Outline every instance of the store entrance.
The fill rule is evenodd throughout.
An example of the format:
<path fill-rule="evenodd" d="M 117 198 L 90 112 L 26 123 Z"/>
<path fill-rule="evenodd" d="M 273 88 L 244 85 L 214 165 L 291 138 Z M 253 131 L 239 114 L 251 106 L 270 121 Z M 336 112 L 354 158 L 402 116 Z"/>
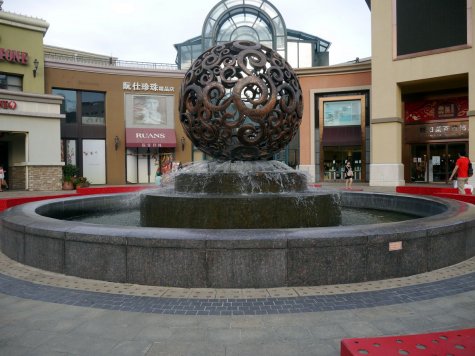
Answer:
<path fill-rule="evenodd" d="M 3 168 L 5 171 L 5 178 L 4 178 L 8 185 L 9 179 L 9 171 L 10 169 L 8 163 L 9 165 L 8 158 L 8 142 L 4 142 L 0 141 L 0 165 L 4 167 Z M 0 140 L 2 136 L 2 133 L 0 133 Z"/>
<path fill-rule="evenodd" d="M 324 181 L 336 181 L 344 179 L 344 167 L 346 160 L 350 160 L 355 174 L 354 180 L 361 180 L 362 167 L 361 146 L 324 146 L 323 152 L 323 173 Z"/>
<path fill-rule="evenodd" d="M 411 145 L 411 182 L 418 182 L 443 183 L 448 183 L 448 179 L 455 165 L 459 152 L 466 151 L 467 147 L 467 142 L 462 142 L 458 143 L 442 143 L 420 144 Z"/>
<path fill-rule="evenodd" d="M 157 175 L 161 176 L 171 172 L 173 170 L 178 168 L 178 162 L 174 162 L 174 154 L 172 149 L 166 148 L 159 149 L 157 148 L 136 148 L 127 148 L 127 183 L 155 183 Z"/>

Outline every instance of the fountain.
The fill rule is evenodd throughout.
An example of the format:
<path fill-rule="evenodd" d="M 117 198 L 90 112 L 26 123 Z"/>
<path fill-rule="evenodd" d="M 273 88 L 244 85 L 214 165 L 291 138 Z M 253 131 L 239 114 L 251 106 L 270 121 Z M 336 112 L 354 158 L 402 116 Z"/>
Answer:
<path fill-rule="evenodd" d="M 235 41 L 218 45 L 206 51 L 197 58 L 185 75 L 181 89 L 180 105 L 181 123 L 187 135 L 196 147 L 216 159 L 176 175 L 172 191 L 162 190 L 144 195 L 141 208 L 143 226 L 234 229 L 241 228 L 294 228 L 338 225 L 341 219 L 338 195 L 330 192 L 322 193 L 308 192 L 306 176 L 279 162 L 270 161 L 274 154 L 285 147 L 297 133 L 302 117 L 302 95 L 299 82 L 293 70 L 281 56 L 267 47 L 248 41 Z"/>
<path fill-rule="evenodd" d="M 292 69 L 276 52 L 249 41 L 236 41 L 211 48 L 201 55 L 186 74 L 182 86 L 180 102 L 181 121 L 187 135 L 196 146 L 215 159 L 186 167 L 168 184 L 140 195 L 129 194 L 101 195 L 36 202 L 9 209 L 0 216 L 0 250 L 10 258 L 38 268 L 80 277 L 117 282 L 178 287 L 261 288 L 349 283 L 406 276 L 442 268 L 475 256 L 475 207 L 462 202 L 402 195 L 308 189 L 306 176 L 270 158 L 294 137 L 302 117 L 302 96 L 300 86 Z M 386 211 L 414 215 L 417 219 L 381 224 L 340 226 L 342 207 Z M 101 214 L 116 210 L 129 211 L 140 207 L 142 227 L 95 224 L 64 220 L 87 212 Z"/>

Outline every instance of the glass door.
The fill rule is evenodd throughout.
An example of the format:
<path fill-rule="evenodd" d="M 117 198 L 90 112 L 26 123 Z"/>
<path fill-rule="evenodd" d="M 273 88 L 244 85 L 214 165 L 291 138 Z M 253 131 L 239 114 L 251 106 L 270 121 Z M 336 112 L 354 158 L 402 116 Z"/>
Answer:
<path fill-rule="evenodd" d="M 416 182 L 427 182 L 427 145 L 423 144 L 424 145 L 412 145 L 411 150 L 411 181 Z"/>
<path fill-rule="evenodd" d="M 467 144 L 466 142 L 454 143 L 422 144 L 416 144 L 411 146 L 411 182 L 423 182 L 448 183 L 448 180 L 458 158 L 458 153 L 464 151 L 466 152 Z"/>
<path fill-rule="evenodd" d="M 446 182 L 448 178 L 447 173 L 447 144 L 430 144 L 429 176 L 429 182 Z"/>
<path fill-rule="evenodd" d="M 359 146 L 326 146 L 324 149 L 323 168 L 324 172 L 323 176 L 325 181 L 335 181 L 344 179 L 344 168 L 346 160 L 350 160 L 352 166 L 355 174 L 354 180 L 361 180 L 362 168 L 363 162 L 362 164 L 361 147 Z"/>

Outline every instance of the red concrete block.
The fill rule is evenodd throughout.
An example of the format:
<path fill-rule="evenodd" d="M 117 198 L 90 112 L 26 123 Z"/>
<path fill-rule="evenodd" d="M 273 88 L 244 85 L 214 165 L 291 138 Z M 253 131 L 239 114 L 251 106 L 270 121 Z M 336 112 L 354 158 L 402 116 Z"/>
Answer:
<path fill-rule="evenodd" d="M 159 188 L 152 186 L 131 185 L 129 186 L 114 186 L 92 187 L 77 187 L 77 193 L 81 195 L 104 194 L 109 194 L 124 193 L 142 191 L 140 190 Z"/>
<path fill-rule="evenodd" d="M 416 186 L 397 186 L 396 188 L 396 192 L 399 193 L 411 194 L 424 195 L 432 195 L 442 193 L 448 193 L 457 194 L 459 189 L 455 188 L 438 187 Z"/>
<path fill-rule="evenodd" d="M 456 356 L 475 356 L 475 328 L 469 329 L 423 334 L 407 335 L 384 337 L 343 339 L 341 342 L 341 356 L 359 356 L 363 355 L 376 356 L 399 356 L 403 355 L 414 356 L 445 356 L 449 355 Z"/>
<path fill-rule="evenodd" d="M 466 189 L 466 195 L 459 194 L 457 188 L 445 188 L 417 186 L 399 186 L 395 188 L 397 193 L 411 194 L 420 195 L 427 195 L 463 201 L 468 203 L 475 204 L 475 195 L 472 194 L 470 189 Z"/>
<path fill-rule="evenodd" d="M 104 194 L 109 194 L 124 193 L 142 191 L 140 190 L 159 188 L 152 186 L 132 185 L 134 186 L 113 186 L 95 187 L 77 188 L 75 193 L 66 194 L 50 195 L 41 196 L 23 197 L 13 197 L 0 199 L 0 212 L 14 206 L 40 200 L 62 198 L 81 195 Z"/>
<path fill-rule="evenodd" d="M 76 196 L 76 194 L 61 194 L 59 195 L 36 196 L 30 197 L 24 197 L 8 198 L 0 199 L 0 211 L 2 211 L 14 206 L 31 202 L 49 199 L 63 198 L 67 197 Z"/>
<path fill-rule="evenodd" d="M 444 198 L 452 199 L 461 201 L 472 204 L 475 204 L 475 195 L 471 195 L 469 194 L 465 195 L 457 194 L 453 194 L 437 193 L 439 194 L 434 194 L 434 196 Z"/>

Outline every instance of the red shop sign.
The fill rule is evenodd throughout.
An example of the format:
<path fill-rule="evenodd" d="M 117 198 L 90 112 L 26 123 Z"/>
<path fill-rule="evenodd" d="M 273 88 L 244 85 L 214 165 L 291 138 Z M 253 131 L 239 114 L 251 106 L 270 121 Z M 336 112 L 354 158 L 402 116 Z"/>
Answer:
<path fill-rule="evenodd" d="M 449 119 L 459 119 L 466 118 L 468 109 L 468 97 L 450 97 L 443 99 L 429 100 L 409 101 L 404 103 L 405 109 L 405 122 L 410 124 L 415 123 L 421 123 L 434 120 Z"/>
<path fill-rule="evenodd" d="M 17 103 L 15 101 L 11 100 L 0 100 L 0 108 L 3 109 L 15 110 L 17 106 Z"/>
<path fill-rule="evenodd" d="M 0 61 L 4 61 L 12 63 L 16 63 L 24 65 L 28 65 L 28 53 L 23 51 L 16 50 L 10 49 L 0 48 Z"/>

